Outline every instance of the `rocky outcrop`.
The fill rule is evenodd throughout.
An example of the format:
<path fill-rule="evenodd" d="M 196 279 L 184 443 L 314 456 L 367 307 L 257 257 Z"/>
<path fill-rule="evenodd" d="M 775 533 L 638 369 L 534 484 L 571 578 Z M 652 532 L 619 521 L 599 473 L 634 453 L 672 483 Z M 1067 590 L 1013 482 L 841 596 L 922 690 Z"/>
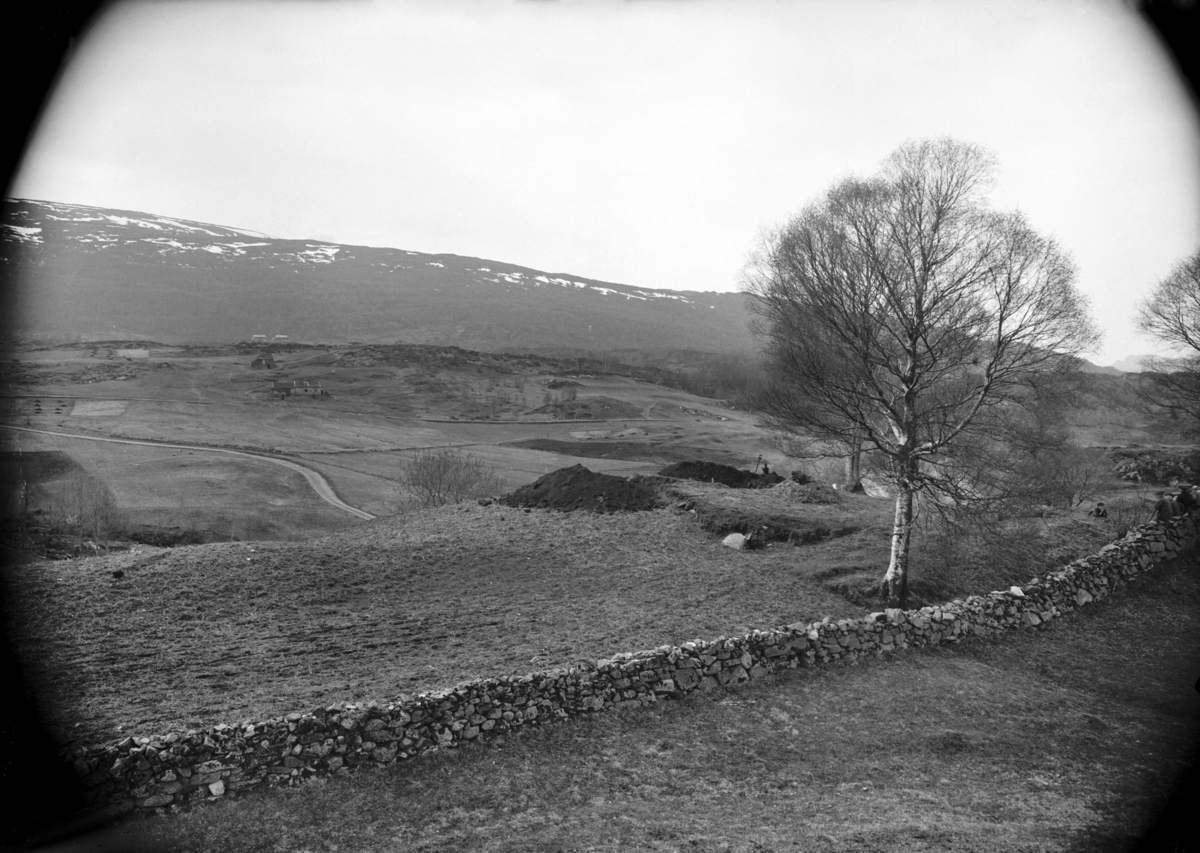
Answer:
<path fill-rule="evenodd" d="M 1188 516 L 1166 524 L 1146 524 L 1095 554 L 1017 587 L 914 610 L 889 609 L 858 619 L 828 620 L 623 654 L 591 665 L 474 681 L 442 692 L 399 698 L 391 703 L 329 706 L 280 718 L 125 740 L 70 756 L 94 806 L 114 813 L 171 807 L 220 799 L 260 785 L 293 785 L 315 776 L 344 775 L 357 766 L 388 764 L 436 749 L 456 747 L 526 726 L 617 707 L 643 705 L 762 677 L 781 668 L 808 667 L 888 654 L 900 649 L 959 641 L 967 637 L 1038 626 L 1112 593 L 1157 563 L 1196 549 L 1197 522 Z"/>

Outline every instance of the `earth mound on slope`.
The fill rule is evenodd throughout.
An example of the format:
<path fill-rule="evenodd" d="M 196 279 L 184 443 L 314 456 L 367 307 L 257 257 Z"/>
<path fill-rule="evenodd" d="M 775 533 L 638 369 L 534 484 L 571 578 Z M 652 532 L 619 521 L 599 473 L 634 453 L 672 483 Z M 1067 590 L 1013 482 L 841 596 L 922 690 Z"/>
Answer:
<path fill-rule="evenodd" d="M 549 473 L 536 481 L 500 498 L 500 503 L 513 507 L 549 508 L 566 512 L 580 510 L 607 513 L 655 509 L 658 503 L 655 489 L 646 482 L 593 472 L 580 464 Z"/>
<path fill-rule="evenodd" d="M 786 480 L 771 487 L 771 494 L 787 503 L 801 503 L 834 504 L 838 503 L 842 500 L 841 493 L 825 485 L 817 483 L 810 483 L 802 484 L 792 480 Z"/>
<path fill-rule="evenodd" d="M 782 477 L 777 474 L 759 474 L 723 464 L 698 461 L 682 461 L 669 466 L 660 471 L 660 476 L 709 482 L 720 483 L 733 488 L 763 488 L 772 486 L 783 481 Z"/>

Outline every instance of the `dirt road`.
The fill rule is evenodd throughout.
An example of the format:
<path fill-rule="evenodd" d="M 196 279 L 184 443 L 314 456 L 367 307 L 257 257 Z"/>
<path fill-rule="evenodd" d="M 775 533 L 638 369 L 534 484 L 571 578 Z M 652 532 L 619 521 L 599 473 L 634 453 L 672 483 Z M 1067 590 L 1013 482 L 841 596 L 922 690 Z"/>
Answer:
<path fill-rule="evenodd" d="M 0 425 L 4 429 L 81 440 L 106 442 L 228 454 L 268 462 L 291 469 L 301 474 L 316 494 L 323 500 L 339 509 L 366 520 L 373 520 L 376 516 L 342 501 L 321 474 L 303 465 L 286 459 L 243 451 L 184 444 L 178 444 L 155 441 L 127 439 L 83 435 L 25 427 Z"/>

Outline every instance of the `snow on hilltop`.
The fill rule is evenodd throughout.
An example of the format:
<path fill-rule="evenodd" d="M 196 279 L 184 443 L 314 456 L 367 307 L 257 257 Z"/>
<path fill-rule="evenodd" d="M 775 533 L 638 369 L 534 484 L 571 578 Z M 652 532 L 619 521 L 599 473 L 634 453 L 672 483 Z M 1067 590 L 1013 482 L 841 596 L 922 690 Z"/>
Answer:
<path fill-rule="evenodd" d="M 257 232 L 225 226 L 218 226 L 155 215 L 150 216 L 142 215 L 127 216 L 122 212 L 115 212 L 88 206 L 29 200 L 11 200 L 31 207 L 36 206 L 44 209 L 43 217 L 51 220 L 76 223 L 89 222 L 106 222 L 123 226 L 133 226 L 158 231 L 176 231 L 188 234 L 202 233 L 215 237 L 239 236 L 262 237 L 267 236 Z"/>
<path fill-rule="evenodd" d="M 396 273 L 415 269 L 412 265 L 398 262 L 400 255 L 424 257 L 423 266 L 464 274 L 475 282 L 512 287 L 531 292 L 548 285 L 645 302 L 668 300 L 692 307 L 713 309 L 713 305 L 700 305 L 684 294 L 549 275 L 510 266 L 506 272 L 487 266 L 472 267 L 463 263 L 472 259 L 455 256 L 429 256 L 407 250 L 342 246 L 312 241 L 276 240 L 256 232 L 163 216 L 51 202 L 24 200 L 9 200 L 9 217 L 20 217 L 22 225 L 6 224 L 7 233 L 26 243 L 40 242 L 43 227 L 50 227 L 77 243 L 99 250 L 108 250 L 119 244 L 130 248 L 139 246 L 160 257 L 196 255 L 201 252 L 228 259 L 251 257 L 291 264 L 333 264 L 340 261 L 359 259 L 367 251 L 384 257 L 372 264 Z M 246 236 L 264 238 L 254 242 L 243 240 Z"/>
<path fill-rule="evenodd" d="M 0 266 L 35 283 L 25 325 L 40 333 L 99 334 L 120 326 L 154 340 L 246 338 L 268 319 L 310 340 L 407 340 L 486 350 L 501 348 L 636 349 L 749 352 L 753 345 L 742 295 L 660 290 L 598 280 L 465 255 L 335 243 L 316 239 L 277 238 L 242 229 L 143 212 L 31 200 L 9 200 L 0 218 Z"/>

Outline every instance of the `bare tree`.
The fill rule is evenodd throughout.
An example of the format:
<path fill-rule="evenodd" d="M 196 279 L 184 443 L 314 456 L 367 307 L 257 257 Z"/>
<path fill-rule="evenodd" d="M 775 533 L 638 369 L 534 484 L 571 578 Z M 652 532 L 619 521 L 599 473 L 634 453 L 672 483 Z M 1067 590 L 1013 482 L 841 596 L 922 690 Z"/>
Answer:
<path fill-rule="evenodd" d="M 1074 265 L 1056 243 L 1035 233 L 1020 214 L 991 212 L 984 200 L 993 166 L 991 155 L 979 148 L 947 138 L 906 144 L 891 155 L 876 178 L 844 180 L 778 230 L 765 236 L 746 273 L 744 288 L 751 295 L 772 384 L 762 401 L 769 420 L 776 426 L 865 450 L 885 460 L 887 475 L 897 491 L 890 560 L 880 588 L 890 606 L 905 606 L 915 498 L 922 491 L 964 502 L 980 496 L 974 480 L 987 468 L 990 440 L 1001 435 L 1005 405 L 1018 405 L 1039 373 L 1072 368 L 1075 354 L 1099 340 L 1082 296 L 1074 286 Z"/>
<path fill-rule="evenodd" d="M 1150 296 L 1143 301 L 1139 309 L 1138 324 L 1142 330 L 1176 348 L 1200 353 L 1200 250 L 1193 255 L 1177 264 L 1169 276 L 1160 282 Z"/>
<path fill-rule="evenodd" d="M 482 459 L 450 448 L 420 452 L 405 469 L 401 477 L 401 483 L 424 506 L 439 506 L 461 502 L 471 498 L 495 495 L 503 489 L 503 480 Z"/>
<path fill-rule="evenodd" d="M 106 486 L 98 479 L 80 470 L 75 470 L 58 485 L 52 503 L 52 517 L 57 528 L 64 532 L 74 534 L 80 542 L 89 537 L 94 541 L 99 541 L 123 527 L 124 519 Z"/>
<path fill-rule="evenodd" d="M 1152 373 L 1147 382 L 1143 396 L 1153 411 L 1175 420 L 1181 417 L 1192 423 L 1192 432 L 1200 431 L 1200 250 L 1180 262 L 1140 305 L 1137 324 L 1143 332 L 1160 340 L 1174 349 L 1184 351 L 1185 357 L 1176 360 L 1152 359 L 1148 365 Z"/>

